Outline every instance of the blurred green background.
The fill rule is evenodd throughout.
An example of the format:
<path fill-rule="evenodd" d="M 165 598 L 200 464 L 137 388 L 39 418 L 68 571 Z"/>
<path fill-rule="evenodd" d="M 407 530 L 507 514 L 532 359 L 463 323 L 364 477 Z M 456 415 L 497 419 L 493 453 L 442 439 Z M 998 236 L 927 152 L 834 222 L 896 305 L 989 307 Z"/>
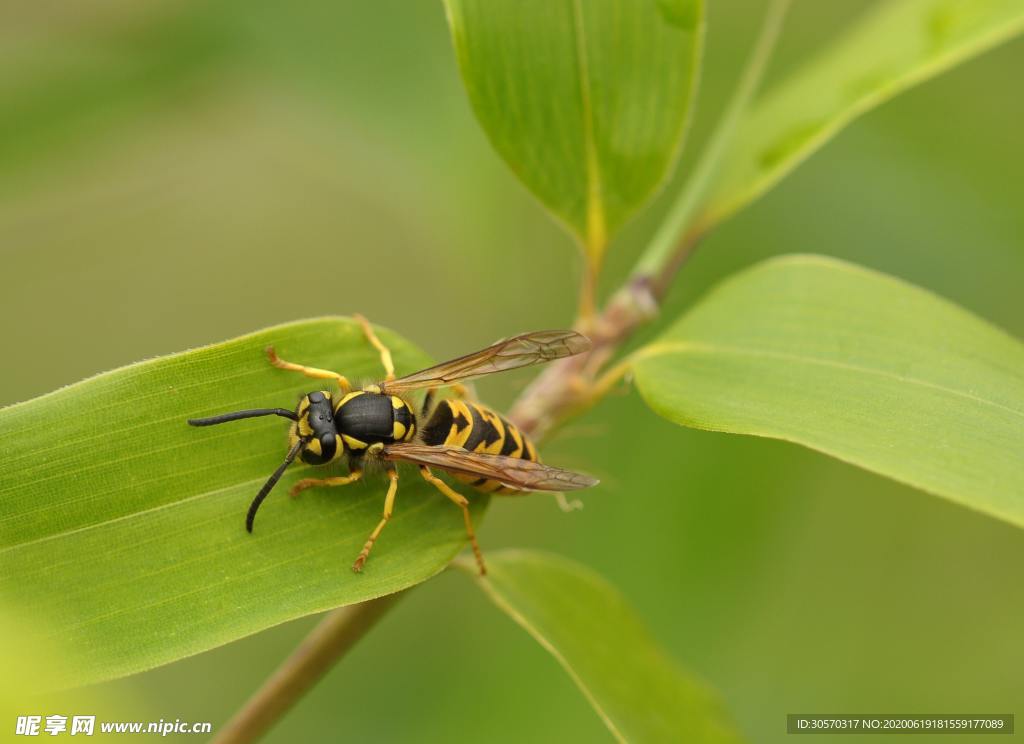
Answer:
<path fill-rule="evenodd" d="M 443 359 L 516 332 L 570 323 L 580 262 L 572 245 L 491 151 L 462 94 L 440 2 L 183 3 L 100 0 L 87 4 L 7 4 L 0 8 L 0 242 L 4 278 L 0 404 L 22 400 L 116 366 L 308 316 L 362 312 Z M 1021 712 L 1024 537 L 1017 529 L 786 443 L 678 429 L 649 413 L 634 394 L 625 392 L 573 423 L 544 450 L 547 461 L 591 471 L 603 479 L 580 513 L 564 514 L 546 497 L 496 501 L 480 533 L 483 547 L 530 546 L 557 551 L 595 567 L 623 590 L 674 657 L 718 686 L 741 726 L 756 741 L 783 741 L 786 712 Z M 685 271 L 664 315 L 671 319 L 715 281 L 758 259 L 786 252 L 816 252 L 840 256 L 926 286 L 1022 337 L 1024 98 L 1019 95 L 1024 45 L 1017 41 L 895 100 L 858 123 L 764 199 L 713 235 Z M 611 741 L 610 736 L 554 661 L 459 576 L 445 575 L 417 589 L 268 737 L 272 741 Z M 316 621 L 307 618 L 152 672 L 53 698 L 40 712 L 96 713 L 114 720 L 226 720 Z M 681 165 L 684 174 L 729 91 L 755 31 L 762 5 L 751 0 L 710 2 L 708 50 L 697 121 Z M 781 75 L 868 5 L 864 1 L 796 2 L 770 75 Z M 627 269 L 666 204 L 663 198 L 612 247 L 605 289 Z M 508 375 L 479 385 L 486 401 L 507 406 L 529 376 Z"/>

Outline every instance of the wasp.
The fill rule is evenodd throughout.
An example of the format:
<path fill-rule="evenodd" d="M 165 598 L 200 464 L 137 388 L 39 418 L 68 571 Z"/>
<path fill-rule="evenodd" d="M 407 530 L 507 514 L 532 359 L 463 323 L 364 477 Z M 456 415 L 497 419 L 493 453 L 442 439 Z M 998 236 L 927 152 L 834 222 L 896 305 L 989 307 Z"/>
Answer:
<path fill-rule="evenodd" d="M 467 399 L 468 393 L 461 381 L 574 355 L 590 349 L 590 341 L 578 332 L 561 330 L 526 333 L 496 343 L 481 350 L 396 379 L 391 351 L 381 342 L 365 317 L 356 316 L 367 340 L 378 352 L 385 372 L 384 380 L 355 389 L 346 377 L 335 372 L 285 361 L 269 346 L 265 352 L 275 368 L 297 372 L 311 378 L 333 380 L 341 391 L 317 390 L 303 396 L 294 411 L 282 408 L 253 409 L 188 420 L 188 424 L 200 427 L 273 414 L 291 420 L 288 455 L 255 496 L 246 515 L 246 530 L 252 533 L 257 510 L 296 457 L 308 465 L 324 465 L 342 459 L 347 460 L 349 475 L 299 480 L 290 491 L 292 496 L 314 486 L 343 486 L 362 479 L 368 461 L 382 462 L 389 481 L 382 515 L 351 568 L 359 573 L 393 512 L 399 478 L 395 462 L 416 464 L 422 477 L 462 510 L 465 527 L 481 576 L 487 571 L 473 527 L 467 499 L 430 470 L 434 466 L 480 492 L 503 494 L 522 494 L 534 491 L 562 492 L 590 487 L 599 482 L 589 476 L 542 464 L 529 437 L 492 409 Z M 406 396 L 419 388 L 428 390 L 421 405 L 417 407 Z M 455 396 L 436 401 L 435 393 L 441 387 L 450 387 Z"/>

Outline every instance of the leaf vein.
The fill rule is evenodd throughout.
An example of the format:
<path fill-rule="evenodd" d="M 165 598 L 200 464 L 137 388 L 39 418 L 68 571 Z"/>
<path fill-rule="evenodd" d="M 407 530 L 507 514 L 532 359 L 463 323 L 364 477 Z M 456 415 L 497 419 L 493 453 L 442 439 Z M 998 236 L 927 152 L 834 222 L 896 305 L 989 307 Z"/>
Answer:
<path fill-rule="evenodd" d="M 677 353 L 727 354 L 746 357 L 777 359 L 806 364 L 831 367 L 895 380 L 935 390 L 1003 410 L 1024 419 L 1024 411 L 1016 409 L 998 402 L 941 384 L 876 368 L 816 357 L 759 349 L 748 349 L 711 344 L 688 342 L 659 342 L 646 347 L 635 354 L 634 361 Z"/>

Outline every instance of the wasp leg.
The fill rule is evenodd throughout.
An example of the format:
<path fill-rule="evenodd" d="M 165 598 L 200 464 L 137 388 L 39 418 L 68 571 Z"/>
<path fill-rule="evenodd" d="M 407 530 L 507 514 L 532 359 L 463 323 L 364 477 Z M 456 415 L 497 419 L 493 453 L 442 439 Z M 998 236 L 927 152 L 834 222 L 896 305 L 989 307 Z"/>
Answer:
<path fill-rule="evenodd" d="M 361 479 L 363 475 L 363 470 L 356 470 L 346 476 L 340 476 L 324 478 L 311 478 L 303 479 L 295 483 L 289 492 L 290 496 L 295 497 L 302 491 L 312 487 L 325 486 L 343 486 L 357 481 Z"/>
<path fill-rule="evenodd" d="M 332 379 L 336 381 L 343 394 L 348 394 L 351 390 L 351 386 L 346 377 L 335 372 L 327 370 L 297 364 L 285 361 L 279 358 L 272 346 L 267 346 L 266 351 L 269 360 L 272 365 L 280 369 L 299 372 L 309 377 L 319 379 Z"/>
<path fill-rule="evenodd" d="M 481 577 L 487 573 L 483 557 L 474 531 L 468 506 L 469 502 L 466 498 L 454 490 L 445 482 L 433 474 L 427 466 L 420 465 L 419 469 L 422 477 L 437 488 L 443 494 L 462 509 L 466 531 L 472 547 Z"/>
<path fill-rule="evenodd" d="M 577 510 L 583 509 L 584 505 L 582 501 L 577 499 L 568 500 L 563 493 L 557 491 L 554 495 L 557 503 L 561 511 L 568 513 Z"/>
<path fill-rule="evenodd" d="M 375 542 L 391 517 L 398 485 L 398 472 L 392 468 L 387 471 L 390 482 L 386 496 L 382 518 L 369 537 L 352 567 L 353 571 L 360 573 Z"/>
<path fill-rule="evenodd" d="M 367 319 L 359 313 L 353 316 L 361 325 L 364 333 L 368 340 L 380 354 L 381 362 L 386 372 L 385 381 L 391 381 L 395 379 L 395 372 L 392 358 L 390 350 L 378 338 Z"/>
<path fill-rule="evenodd" d="M 455 397 L 460 399 L 465 398 L 471 398 L 473 397 L 468 387 L 460 383 L 455 383 L 450 386 L 452 392 Z"/>

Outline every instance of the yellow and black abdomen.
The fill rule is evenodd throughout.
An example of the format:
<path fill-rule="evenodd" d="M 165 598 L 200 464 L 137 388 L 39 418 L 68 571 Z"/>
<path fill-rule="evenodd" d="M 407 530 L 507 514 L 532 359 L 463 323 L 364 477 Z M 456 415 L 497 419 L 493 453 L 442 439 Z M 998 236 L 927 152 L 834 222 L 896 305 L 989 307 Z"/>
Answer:
<path fill-rule="evenodd" d="M 514 425 L 487 407 L 479 404 L 455 399 L 445 399 L 438 403 L 431 414 L 428 422 L 422 429 L 422 440 L 424 444 L 436 446 L 443 445 L 459 447 L 474 452 L 512 457 L 537 462 L 538 458 L 536 449 L 528 437 Z M 486 493 L 524 493 L 517 489 L 506 487 L 497 481 L 453 474 L 456 479 Z"/>

